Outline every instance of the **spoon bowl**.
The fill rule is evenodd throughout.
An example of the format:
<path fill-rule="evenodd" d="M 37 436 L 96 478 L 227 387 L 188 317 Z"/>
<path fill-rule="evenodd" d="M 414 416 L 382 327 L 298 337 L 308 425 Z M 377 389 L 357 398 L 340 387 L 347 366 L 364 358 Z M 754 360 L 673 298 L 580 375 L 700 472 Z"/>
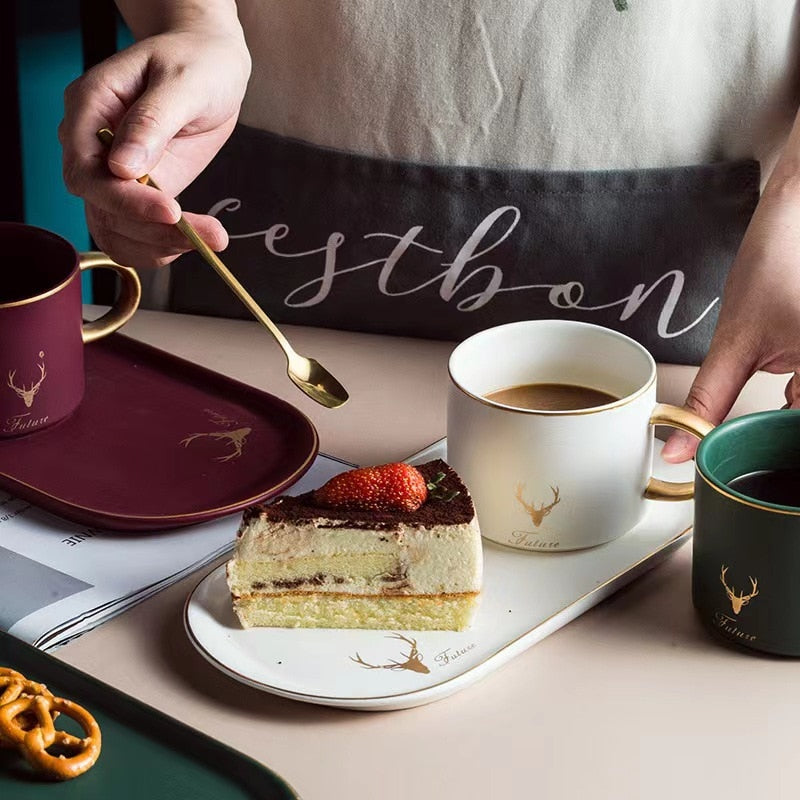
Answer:
<path fill-rule="evenodd" d="M 335 377 L 322 366 L 316 359 L 302 356 L 293 351 L 293 355 L 289 359 L 287 370 L 288 377 L 306 394 L 320 404 L 329 408 L 334 408 L 343 404 L 348 397 L 348 393 Z"/>

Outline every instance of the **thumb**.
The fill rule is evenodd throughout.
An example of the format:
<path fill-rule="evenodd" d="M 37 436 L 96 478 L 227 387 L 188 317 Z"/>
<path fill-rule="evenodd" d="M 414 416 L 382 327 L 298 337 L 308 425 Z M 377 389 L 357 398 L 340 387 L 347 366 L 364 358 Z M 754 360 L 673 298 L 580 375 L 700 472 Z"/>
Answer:
<path fill-rule="evenodd" d="M 160 160 L 168 144 L 181 129 L 195 117 L 195 110 L 191 106 L 190 92 L 180 91 L 174 82 L 160 81 L 150 85 L 147 89 L 128 110 L 118 126 L 108 159 L 109 169 L 120 178 L 136 179 L 153 170 Z"/>
<path fill-rule="evenodd" d="M 685 403 L 685 407 L 715 425 L 719 424 L 728 414 L 744 385 L 753 372 L 748 362 L 735 352 L 712 347 L 697 374 L 690 389 Z M 665 461 L 676 463 L 683 462 L 693 457 L 699 442 L 694 436 L 679 430 L 672 433 L 665 444 L 661 454 Z"/>

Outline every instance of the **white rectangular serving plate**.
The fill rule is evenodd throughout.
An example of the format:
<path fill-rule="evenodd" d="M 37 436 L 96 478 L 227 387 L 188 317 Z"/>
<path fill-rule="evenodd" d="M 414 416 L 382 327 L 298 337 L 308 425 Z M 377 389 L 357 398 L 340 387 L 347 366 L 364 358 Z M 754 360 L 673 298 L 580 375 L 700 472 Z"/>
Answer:
<path fill-rule="evenodd" d="M 617 540 L 591 549 L 567 552 L 531 552 L 513 549 L 484 540 L 484 583 L 479 610 L 471 629 L 461 632 L 259 628 L 243 630 L 233 614 L 223 565 L 202 579 L 186 601 L 184 620 L 189 638 L 201 654 L 216 667 L 240 682 L 280 696 L 311 703 L 352 709 L 387 710 L 407 708 L 439 700 L 471 685 L 575 618 L 663 560 L 690 538 L 693 503 L 648 501 L 644 521 Z M 655 476 L 674 481 L 692 480 L 693 464 L 669 465 L 656 455 Z M 446 441 L 442 439 L 407 459 L 416 464 L 438 458 L 446 459 Z"/>

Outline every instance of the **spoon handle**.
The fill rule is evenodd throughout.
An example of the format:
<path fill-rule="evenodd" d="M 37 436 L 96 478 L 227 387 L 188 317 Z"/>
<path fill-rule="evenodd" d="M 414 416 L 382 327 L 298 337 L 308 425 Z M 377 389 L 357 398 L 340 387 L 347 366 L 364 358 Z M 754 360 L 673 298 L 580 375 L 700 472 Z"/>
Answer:
<path fill-rule="evenodd" d="M 220 276 L 254 316 L 275 338 L 290 360 L 295 351 L 279 329 L 261 308 L 256 301 L 202 238 L 194 227 L 182 215 L 175 225 L 194 246 L 197 251 L 204 259 Z M 97 136 L 102 143 L 110 147 L 113 141 L 114 135 L 110 129 L 104 128 L 97 132 Z M 149 175 L 145 175 L 137 179 L 140 183 L 151 186 L 156 189 L 161 189 Z"/>

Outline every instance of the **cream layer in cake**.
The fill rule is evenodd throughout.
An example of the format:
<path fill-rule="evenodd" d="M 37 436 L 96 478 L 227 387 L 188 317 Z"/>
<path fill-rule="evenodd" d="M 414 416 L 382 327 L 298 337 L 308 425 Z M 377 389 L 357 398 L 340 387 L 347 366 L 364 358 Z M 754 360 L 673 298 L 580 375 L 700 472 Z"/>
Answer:
<path fill-rule="evenodd" d="M 254 507 L 246 512 L 238 535 L 235 555 L 228 564 L 227 575 L 235 610 L 243 626 L 374 628 L 415 630 L 428 629 L 462 629 L 468 626 L 476 609 L 482 578 L 482 555 L 480 533 L 470 496 L 455 472 L 441 460 L 418 467 L 428 481 L 440 472 L 446 474 L 441 483 L 445 494 L 456 490 L 459 494 L 450 501 L 430 497 L 417 512 L 384 511 L 380 512 L 324 509 L 314 505 L 313 494 L 281 498 L 271 505 Z"/>

